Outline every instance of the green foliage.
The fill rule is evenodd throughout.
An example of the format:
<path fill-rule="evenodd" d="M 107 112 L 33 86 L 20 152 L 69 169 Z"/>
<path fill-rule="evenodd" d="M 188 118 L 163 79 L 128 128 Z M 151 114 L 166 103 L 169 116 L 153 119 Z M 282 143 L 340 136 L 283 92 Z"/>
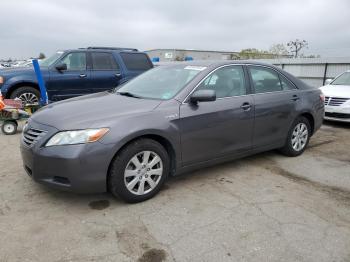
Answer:
<path fill-rule="evenodd" d="M 44 53 L 40 53 L 38 57 L 38 59 L 42 59 L 46 58 L 46 57 Z"/>
<path fill-rule="evenodd" d="M 239 52 L 239 55 L 240 59 L 265 59 L 274 58 L 275 56 L 276 55 L 272 54 L 265 50 L 261 50 L 254 48 L 247 48 L 249 49 L 244 49 Z"/>

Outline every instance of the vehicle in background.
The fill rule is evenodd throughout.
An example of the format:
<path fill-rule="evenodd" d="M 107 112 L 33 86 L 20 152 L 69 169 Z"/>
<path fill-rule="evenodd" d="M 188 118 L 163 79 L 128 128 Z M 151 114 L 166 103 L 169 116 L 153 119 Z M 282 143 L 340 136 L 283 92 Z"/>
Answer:
<path fill-rule="evenodd" d="M 12 64 L 11 67 L 25 67 L 32 66 L 32 60 L 30 59 L 28 60 L 21 61 L 17 61 L 17 62 Z M 42 60 L 37 60 L 40 61 Z"/>
<path fill-rule="evenodd" d="M 274 66 L 254 62 L 234 61 L 214 62 L 185 62 L 168 66 L 159 66 L 133 79 L 114 91 L 84 96 L 52 104 L 38 111 L 30 118 L 22 136 L 21 151 L 25 170 L 35 181 L 64 190 L 87 193 L 108 191 L 128 202 L 139 202 L 150 198 L 158 192 L 169 175 L 179 174 L 186 171 L 268 150 L 279 149 L 288 156 L 300 156 L 307 146 L 310 138 L 321 126 L 324 113 L 324 97 L 319 89 L 310 87 L 286 72 Z"/>
<path fill-rule="evenodd" d="M 6 62 L 2 62 L 1 64 L 0 62 L 0 67 L 3 68 L 7 68 L 11 67 L 11 64 Z"/>
<path fill-rule="evenodd" d="M 326 79 L 326 85 L 320 88 L 323 93 L 324 93 L 325 97 L 325 120 L 337 121 L 344 122 L 350 122 L 350 71 L 346 71 L 334 79 Z"/>
<path fill-rule="evenodd" d="M 49 101 L 56 101 L 82 95 L 104 91 L 114 88 L 153 67 L 153 65 L 148 56 L 144 53 L 131 48 L 88 47 L 74 50 L 59 51 L 49 58 L 40 61 L 40 65 L 48 94 Z M 19 98 L 26 104 L 34 104 L 38 103 L 40 97 L 40 93 L 35 73 L 32 67 L 20 67 L 0 70 L 0 86 L 3 97 L 12 99 Z"/>

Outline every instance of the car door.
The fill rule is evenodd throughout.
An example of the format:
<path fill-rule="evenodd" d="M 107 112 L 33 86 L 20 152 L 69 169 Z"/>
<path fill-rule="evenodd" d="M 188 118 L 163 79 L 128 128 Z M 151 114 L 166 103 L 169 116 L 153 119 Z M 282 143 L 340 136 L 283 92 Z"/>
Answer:
<path fill-rule="evenodd" d="M 244 69 L 241 65 L 232 65 L 219 68 L 207 76 L 195 90 L 208 89 L 215 90 L 217 97 L 216 101 L 208 102 L 200 102 L 196 104 L 185 102 L 181 104 L 180 109 L 182 160 L 184 165 L 190 165 L 195 163 L 246 151 L 251 148 L 254 118 L 253 101 L 252 97 L 247 93 L 247 80 Z"/>
<path fill-rule="evenodd" d="M 91 70 L 91 79 L 89 83 L 91 89 L 95 92 L 100 92 L 104 91 L 109 90 L 118 86 L 121 79 L 121 73 L 120 68 L 114 56 L 111 52 L 90 52 L 91 64 L 92 65 Z"/>
<path fill-rule="evenodd" d="M 257 66 L 248 66 L 248 70 L 253 89 L 254 95 L 253 94 L 255 109 L 255 120 L 253 140 L 253 146 L 257 147 L 272 146 L 278 144 L 284 143 L 290 127 L 296 116 L 296 112 L 299 101 L 298 92 L 294 84 L 275 70 L 269 67 L 263 66 Z"/>
<path fill-rule="evenodd" d="M 87 63 L 86 52 L 69 52 L 50 69 L 50 77 L 46 84 L 47 84 L 51 99 L 54 101 L 91 93 L 91 91 L 88 86 L 90 78 L 90 71 L 87 70 Z M 66 70 L 57 70 L 56 66 L 60 64 L 65 64 L 67 68 Z"/>

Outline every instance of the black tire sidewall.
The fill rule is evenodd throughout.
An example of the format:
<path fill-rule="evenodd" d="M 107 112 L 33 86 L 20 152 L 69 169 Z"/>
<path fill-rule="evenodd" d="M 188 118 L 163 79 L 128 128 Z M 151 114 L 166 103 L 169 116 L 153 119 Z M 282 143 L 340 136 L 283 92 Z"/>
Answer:
<path fill-rule="evenodd" d="M 140 139 L 131 143 L 121 150 L 113 160 L 111 166 L 108 179 L 108 188 L 111 193 L 116 196 L 127 202 L 132 203 L 141 202 L 151 198 L 159 192 L 162 186 L 166 180 L 168 176 L 169 172 L 170 161 L 167 152 L 163 146 L 159 143 L 151 139 Z M 156 153 L 161 158 L 163 165 L 163 173 L 161 179 L 155 188 L 150 192 L 144 195 L 136 195 L 131 193 L 126 187 L 124 181 L 124 171 L 131 158 L 141 151 L 152 151 Z"/>
<path fill-rule="evenodd" d="M 36 89 L 32 87 L 28 86 L 24 86 L 16 89 L 11 93 L 10 98 L 13 99 L 14 99 L 24 93 L 32 93 L 36 96 L 37 96 L 39 102 L 40 96 L 40 92 Z"/>
<path fill-rule="evenodd" d="M 309 121 L 304 117 L 298 117 L 293 123 L 289 131 L 287 139 L 286 144 L 282 150 L 283 153 L 289 156 L 298 156 L 302 154 L 305 150 L 307 147 L 310 140 L 311 134 L 311 127 Z M 308 136 L 307 141 L 303 149 L 299 151 L 297 151 L 293 148 L 291 138 L 292 140 L 292 135 L 295 128 L 299 123 L 304 123 L 306 126 L 308 130 Z"/>

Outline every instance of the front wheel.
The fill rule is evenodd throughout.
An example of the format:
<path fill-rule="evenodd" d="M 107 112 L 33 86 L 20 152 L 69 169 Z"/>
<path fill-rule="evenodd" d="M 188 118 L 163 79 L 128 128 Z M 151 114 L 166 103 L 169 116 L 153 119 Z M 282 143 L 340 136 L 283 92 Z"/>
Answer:
<path fill-rule="evenodd" d="M 40 92 L 36 89 L 32 87 L 21 87 L 13 91 L 10 97 L 12 99 L 18 98 L 22 100 L 22 103 L 25 105 L 35 105 L 39 104 L 40 94 Z"/>
<path fill-rule="evenodd" d="M 140 139 L 133 142 L 120 151 L 112 162 L 108 179 L 108 187 L 110 192 L 114 195 L 119 197 L 127 202 L 134 203 L 144 201 L 151 198 L 158 193 L 167 178 L 169 171 L 169 157 L 166 151 L 162 145 L 155 141 L 150 139 Z"/>
<path fill-rule="evenodd" d="M 304 117 L 298 117 L 294 122 L 288 134 L 287 140 L 285 145 L 281 150 L 282 153 L 288 156 L 298 156 L 302 154 L 305 150 L 309 142 L 310 137 L 311 133 L 311 129 L 309 121 Z"/>

